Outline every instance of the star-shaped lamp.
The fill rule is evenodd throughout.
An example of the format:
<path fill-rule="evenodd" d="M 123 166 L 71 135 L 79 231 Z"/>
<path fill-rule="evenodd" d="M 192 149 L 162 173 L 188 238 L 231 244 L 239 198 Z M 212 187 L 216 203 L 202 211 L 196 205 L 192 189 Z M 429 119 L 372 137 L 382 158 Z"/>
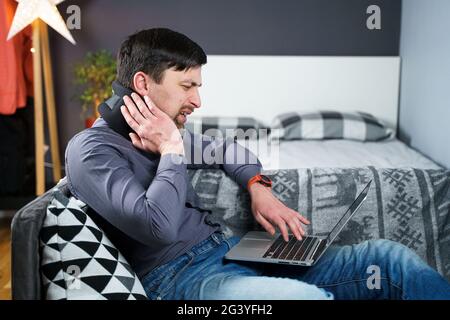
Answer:
<path fill-rule="evenodd" d="M 44 143 L 45 145 L 43 113 L 44 109 L 43 90 L 45 94 L 45 105 L 47 109 L 48 124 L 50 136 L 50 145 L 53 167 L 53 174 L 54 182 L 57 182 L 61 177 L 61 165 L 59 155 L 56 112 L 49 44 L 48 33 L 46 24 L 49 25 L 73 44 L 76 43 L 56 7 L 59 4 L 65 0 L 16 0 L 18 4 L 7 39 L 10 39 L 30 24 L 33 23 L 33 65 L 34 111 L 35 145 L 36 195 L 42 195 L 45 191 L 45 186 Z"/>
<path fill-rule="evenodd" d="M 75 44 L 75 42 L 63 19 L 55 6 L 64 1 L 65 0 L 16 0 L 18 3 L 17 9 L 10 29 L 8 35 L 7 40 L 11 39 L 15 35 L 35 20 L 39 18 L 49 25 L 73 44 Z"/>

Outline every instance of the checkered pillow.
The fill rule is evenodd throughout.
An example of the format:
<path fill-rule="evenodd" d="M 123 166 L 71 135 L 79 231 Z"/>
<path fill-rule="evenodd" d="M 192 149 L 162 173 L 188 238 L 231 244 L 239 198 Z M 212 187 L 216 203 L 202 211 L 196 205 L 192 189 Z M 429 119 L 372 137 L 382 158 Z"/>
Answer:
<path fill-rule="evenodd" d="M 196 134 L 202 134 L 210 136 L 240 139 L 257 139 L 261 134 L 268 133 L 268 128 L 262 124 L 262 123 L 251 117 L 191 117 L 186 125 L 186 129 Z"/>
<path fill-rule="evenodd" d="M 378 141 L 394 137 L 393 130 L 387 127 L 378 119 L 371 114 L 360 112 L 347 113 L 327 111 L 320 112 L 302 113 L 291 112 L 279 115 L 275 118 L 272 127 L 271 136 L 284 140 L 311 139 L 344 139 L 364 141 Z"/>
<path fill-rule="evenodd" d="M 73 197 L 68 198 L 56 188 L 53 199 L 48 205 L 45 219 L 40 234 L 41 268 L 41 277 L 45 299 L 52 300 L 114 300 L 119 299 L 140 300 L 147 299 L 145 292 L 137 276 L 120 252 L 109 240 L 102 231 L 85 212 L 87 207 L 84 203 Z"/>

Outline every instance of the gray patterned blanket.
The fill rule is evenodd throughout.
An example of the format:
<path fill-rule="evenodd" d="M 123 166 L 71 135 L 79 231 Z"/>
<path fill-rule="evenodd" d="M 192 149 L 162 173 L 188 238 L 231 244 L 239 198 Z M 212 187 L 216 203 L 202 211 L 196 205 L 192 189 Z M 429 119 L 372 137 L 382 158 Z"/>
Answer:
<path fill-rule="evenodd" d="M 400 242 L 413 250 L 439 272 L 450 280 L 450 170 L 426 170 L 407 168 L 397 169 L 380 169 L 371 167 L 341 169 L 337 168 L 295 169 L 264 172 L 274 180 L 273 193 L 289 207 L 300 212 L 310 220 L 311 224 L 308 228 L 309 234 L 323 235 L 328 233 L 369 180 L 373 180 L 368 197 L 336 241 L 340 245 L 358 243 L 365 240 L 383 238 Z M 188 173 L 204 208 L 212 211 L 211 220 L 221 224 L 226 234 L 242 236 L 248 230 L 263 230 L 253 218 L 250 209 L 250 199 L 248 193 L 235 183 L 220 170 L 196 170 Z"/>

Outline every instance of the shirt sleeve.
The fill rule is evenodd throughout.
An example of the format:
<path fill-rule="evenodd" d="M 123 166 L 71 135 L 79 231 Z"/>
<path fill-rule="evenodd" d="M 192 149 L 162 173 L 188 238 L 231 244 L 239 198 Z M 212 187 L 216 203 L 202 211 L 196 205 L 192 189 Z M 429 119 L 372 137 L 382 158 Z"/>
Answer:
<path fill-rule="evenodd" d="M 168 154 L 161 157 L 155 176 L 151 183 L 147 188 L 137 181 L 129 163 L 119 152 L 112 147 L 105 145 L 90 146 L 88 142 L 83 145 L 75 144 L 71 141 L 66 151 L 66 173 L 71 191 L 77 197 L 86 203 L 110 223 L 120 230 L 143 244 L 152 245 L 156 243 L 171 243 L 176 237 L 186 201 L 186 163 L 180 155 Z"/>
<path fill-rule="evenodd" d="M 244 188 L 247 188 L 247 184 L 250 179 L 261 172 L 262 166 L 258 158 L 253 153 L 230 138 L 226 139 L 209 137 L 204 135 L 195 134 L 185 129 L 183 137 L 184 141 L 186 160 L 190 169 L 211 168 L 218 168 L 222 169 L 235 181 Z"/>

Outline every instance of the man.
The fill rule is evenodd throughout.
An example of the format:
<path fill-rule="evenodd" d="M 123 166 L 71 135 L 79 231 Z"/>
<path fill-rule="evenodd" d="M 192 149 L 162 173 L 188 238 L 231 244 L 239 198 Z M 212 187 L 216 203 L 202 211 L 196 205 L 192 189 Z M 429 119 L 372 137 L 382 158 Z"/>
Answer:
<path fill-rule="evenodd" d="M 187 119 L 201 104 L 198 88 L 202 85 L 201 68 L 206 62 L 206 55 L 198 45 L 182 34 L 166 29 L 150 29 L 131 35 L 122 45 L 118 55 L 117 80 L 113 85 L 116 99 L 123 97 L 124 105 L 120 106 L 120 120 L 125 120 L 129 127 L 124 130 L 115 129 L 115 119 L 109 116 L 109 108 L 104 109 L 104 117 L 97 120 L 93 127 L 78 134 L 69 143 L 66 153 L 66 170 L 69 186 L 73 194 L 96 211 L 100 225 L 135 269 L 150 299 L 296 299 L 405 298 L 450 298 L 450 286 L 439 274 L 422 262 L 420 258 L 403 246 L 386 240 L 370 241 L 357 245 L 330 249 L 314 266 L 309 268 L 252 263 L 224 262 L 223 255 L 240 240 L 235 237 L 227 239 L 220 230 L 220 226 L 209 221 L 208 213 L 199 208 L 198 200 L 187 176 L 187 163 L 193 168 L 206 166 L 210 161 L 202 158 L 199 165 L 192 159 L 196 149 L 212 151 L 205 154 L 222 155 L 212 166 L 221 168 L 250 193 L 253 216 L 271 235 L 278 229 L 288 240 L 288 229 L 299 240 L 305 234 L 302 225 L 310 223 L 298 213 L 288 208 L 275 198 L 260 176 L 261 166 L 254 155 L 234 142 L 197 136 L 186 131 L 184 144 L 181 131 Z M 372 275 L 366 271 L 373 264 L 380 268 L 380 289 L 369 290 L 366 280 Z M 245 155 L 246 163 L 239 163 L 240 155 Z"/>

